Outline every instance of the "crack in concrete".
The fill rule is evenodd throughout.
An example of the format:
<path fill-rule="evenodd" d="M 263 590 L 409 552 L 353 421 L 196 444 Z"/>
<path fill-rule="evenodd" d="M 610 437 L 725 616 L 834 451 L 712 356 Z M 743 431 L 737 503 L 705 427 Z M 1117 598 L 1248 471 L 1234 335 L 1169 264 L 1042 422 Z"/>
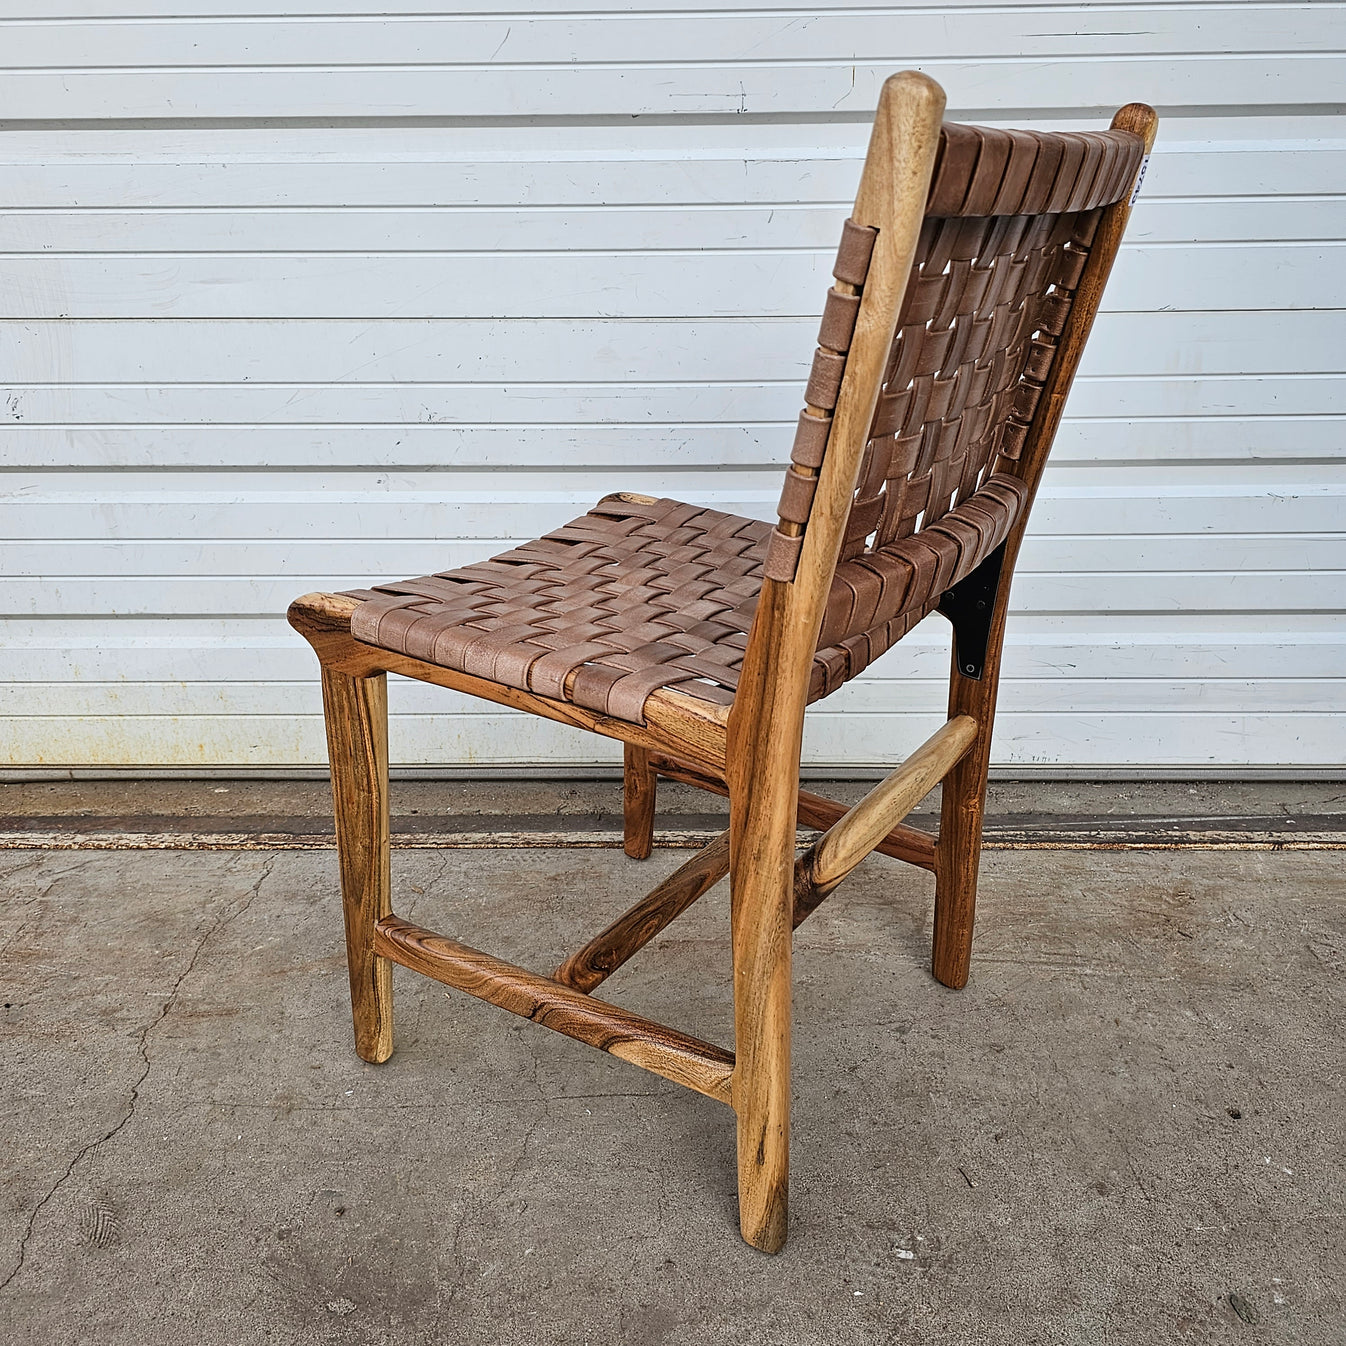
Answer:
<path fill-rule="evenodd" d="M 181 987 L 194 970 L 201 952 L 217 933 L 247 911 L 274 869 L 276 859 L 267 860 L 261 874 L 242 902 L 225 908 L 195 946 L 185 967 L 176 979 L 158 1014 L 147 1023 L 138 1036 L 137 1047 L 142 1063 L 141 1072 L 131 1086 L 128 1104 L 123 1116 L 112 1128 L 80 1149 L 31 1212 L 21 1239 L 16 1263 L 0 1283 L 0 1293 L 9 1287 L 25 1266 L 28 1248 L 40 1214 L 69 1180 L 83 1159 L 118 1136 L 134 1117 L 142 1088 L 152 1068 L 148 1045 L 150 1036 L 162 1024 L 174 1005 Z"/>
<path fill-rule="evenodd" d="M 461 1249 L 462 1237 L 468 1214 L 468 1204 L 465 1196 L 460 1196 L 460 1204 L 453 1227 L 448 1257 L 449 1264 L 455 1272 L 455 1279 L 449 1283 L 447 1298 L 444 1297 L 442 1288 L 437 1285 L 437 1290 L 443 1302 L 442 1307 L 447 1308 L 451 1307 L 461 1291 L 466 1288 Z"/>
<path fill-rule="evenodd" d="M 497 1202 L 511 1192 L 527 1157 L 533 1137 L 542 1123 L 550 1117 L 550 1108 L 551 1100 L 543 1094 L 540 1082 L 540 1058 L 534 1053 L 532 1060 L 532 1084 L 537 1096 L 536 1101 L 539 1106 L 538 1114 L 526 1128 L 518 1151 L 496 1197 Z"/>

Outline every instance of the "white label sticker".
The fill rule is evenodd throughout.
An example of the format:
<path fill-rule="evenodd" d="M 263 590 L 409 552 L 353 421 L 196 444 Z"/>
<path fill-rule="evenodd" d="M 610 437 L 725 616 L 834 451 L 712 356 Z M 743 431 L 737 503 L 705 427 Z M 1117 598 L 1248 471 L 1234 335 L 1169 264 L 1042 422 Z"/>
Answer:
<path fill-rule="evenodd" d="M 1142 159 L 1133 190 L 1128 205 L 1132 208 L 1138 198 L 1145 178 L 1150 156 L 1146 154 Z"/>

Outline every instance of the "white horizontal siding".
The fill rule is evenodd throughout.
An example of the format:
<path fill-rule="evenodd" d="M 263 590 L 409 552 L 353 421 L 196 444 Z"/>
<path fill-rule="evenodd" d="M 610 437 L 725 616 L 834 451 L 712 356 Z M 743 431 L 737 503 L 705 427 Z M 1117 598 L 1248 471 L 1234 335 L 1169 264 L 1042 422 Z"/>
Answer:
<path fill-rule="evenodd" d="M 0 116 L 29 118 L 168 117 L 521 116 L 814 114 L 872 109 L 884 76 L 912 62 L 955 90 L 962 106 L 986 110 L 1091 107 L 1139 98 L 1170 105 L 1259 107 L 1330 102 L 1340 96 L 1341 19 L 1337 4 L 1242 4 L 1178 5 L 882 6 L 810 12 L 752 9 L 602 13 L 529 12 L 495 15 L 266 14 L 218 17 L 44 18 L 5 23 L 5 78 L 0 83 Z"/>
<path fill-rule="evenodd" d="M 1232 724 L 1270 761 L 1315 766 L 1343 748 L 1339 690 L 1346 631 L 1337 619 L 1309 613 L 1285 614 L 1273 633 L 1255 616 L 1222 613 L 1214 622 L 1186 614 L 1018 616 L 1006 652 L 1001 731 L 1019 762 L 1071 762 L 1103 767 L 1127 761 L 1161 765 L 1222 764 Z M 127 619 L 110 635 L 97 639 L 86 621 L 13 621 L 10 641 L 31 677 L 9 692 L 15 745 L 37 760 L 119 765 L 140 744 L 163 745 L 177 764 L 214 764 L 244 739 L 262 762 L 321 761 L 322 729 L 311 657 L 278 619 L 184 618 L 174 621 Z M 434 689 L 393 682 L 394 754 L 404 761 L 573 761 L 578 747 L 592 749 L 586 761 L 614 761 L 612 746 Z M 814 713 L 809 745 L 814 761 L 837 762 L 835 743 L 854 744 L 850 722 L 898 747 L 930 733 L 943 706 L 947 642 L 939 627 L 927 622 L 884 658 L 884 676 L 859 679 Z M 484 751 L 494 741 L 508 743 L 518 756 Z M 60 757 L 56 751 L 85 742 L 83 755 Z M 460 755 L 437 758 L 426 743 L 441 753 L 456 744 Z M 1128 752 L 1119 747 L 1129 735 L 1141 746 Z M 1190 735 L 1210 731 L 1194 749 Z M 852 751 L 851 762 L 872 760 Z"/>
<path fill-rule="evenodd" d="M 858 61 L 878 67 L 918 50 L 923 60 L 1015 66 L 1030 57 L 1079 58 L 1096 64 L 1161 56 L 1220 58 L 1238 53 L 1258 57 L 1260 71 L 1287 55 L 1326 61 L 1340 35 L 1337 6 L 1326 3 L 1242 3 L 1219 4 L 1112 4 L 1095 8 L 1056 4 L 953 7 L 896 4 L 810 13 L 779 8 L 596 14 L 535 12 L 528 16 L 441 13 L 426 17 L 372 13 L 209 17 L 9 21 L 5 29 L 5 64 L 11 71 L 107 71 L 138 78 L 155 71 L 264 73 L 275 70 L 310 70 L 334 86 L 355 70 L 380 68 L 508 72 L 523 66 L 539 70 L 658 69 L 684 78 L 692 70 L 730 67 L 796 71 Z M 1212 28 L 1220 31 L 1222 52 L 1210 52 Z"/>
<path fill-rule="evenodd" d="M 1319 766 L 1327 753 L 1337 763 L 1345 746 L 1339 714 L 1290 714 L 1098 713 L 1022 715 L 1005 706 L 997 717 L 996 734 L 1002 760 L 1018 766 L 1073 766 L 1105 774 L 1121 762 L 1137 761 L 1158 772 L 1196 767 L 1228 769 L 1231 756 L 1249 752 L 1288 768 Z M 13 753 L 25 763 L 71 763 L 94 767 L 140 762 L 148 749 L 158 761 L 181 767 L 214 767 L 222 763 L 323 763 L 327 755 L 320 716 L 242 715 L 230 712 L 213 715 L 108 716 L 88 720 L 26 716 L 16 722 Z M 394 697 L 389 752 L 394 763 L 488 767 L 514 763 L 551 766 L 619 765 L 621 752 L 611 742 L 518 714 L 413 716 L 401 713 Z M 870 763 L 880 742 L 885 761 L 917 745 L 937 729 L 943 713 L 898 713 L 864 717 L 819 711 L 805 729 L 805 760 L 826 763 Z"/>
<path fill-rule="evenodd" d="M 268 9 L 254 0 L 172 0 L 171 4 L 127 4 L 126 0 L 54 0 L 41 10 L 30 0 L 0 0 L 0 22 L 27 25 L 39 20 L 54 23 L 91 18 L 133 23 L 148 15 L 156 21 L 239 18 L 257 23 L 259 16 L 272 22 L 288 22 L 299 17 L 412 20 L 428 15 L 437 18 L 447 16 L 443 0 L 398 0 L 396 10 L 371 12 L 369 0 L 286 0 L 286 4 Z M 520 17 L 535 21 L 574 17 L 577 12 L 584 14 L 632 13 L 630 0 L 587 0 L 580 11 L 572 0 L 532 0 L 524 7 L 515 0 L 474 0 L 469 17 L 481 15 Z M 731 8 L 721 0 L 679 0 L 678 6 L 647 7 L 643 13 L 661 14 L 671 12 L 719 17 L 726 13 L 777 16 L 783 22 L 801 16 L 815 22 L 818 16 L 802 7 L 777 0 L 737 0 Z M 935 9 L 927 0 L 846 0 L 846 12 L 906 15 Z M 1022 0 L 943 0 L 935 12 L 942 14 L 964 11 L 1025 10 Z M 1044 0 L 1030 9 L 1035 12 L 1074 12 L 1079 8 L 1075 0 Z M 1310 0 L 1283 5 L 1284 10 L 1295 11 L 1328 7 Z M 1230 10 L 1229 2 L 1210 5 L 1183 0 L 1185 8 Z M 1162 0 L 1149 6 L 1126 6 L 1141 11 L 1177 7 Z"/>
<path fill-rule="evenodd" d="M 549 253 L 369 254 L 219 254 L 10 256 L 4 259 L 12 315 L 37 318 L 55 312 L 68 319 L 167 318 L 207 319 L 298 318 L 469 318 L 485 313 L 509 319 L 599 319 L 740 318 L 749 311 L 767 318 L 797 316 L 830 284 L 831 257 L 820 251 L 700 250 L 604 253 L 558 249 Z M 1224 311 L 1231 276 L 1239 276 L 1243 311 L 1346 308 L 1346 243 L 1140 245 L 1127 248 L 1102 311 L 1147 313 L 1177 300 L 1190 311 Z M 556 284 L 558 261 L 565 263 L 565 285 Z"/>
<path fill-rule="evenodd" d="M 405 0 L 388 16 L 349 0 L 185 0 L 128 7 L 115 0 L 0 1 L 0 266 L 4 385 L 0 400 L 0 618 L 12 682 L 0 694 L 8 764 L 298 764 L 324 759 L 313 659 L 278 617 L 295 593 L 447 568 L 556 525 L 618 486 L 770 517 L 806 372 L 834 240 L 854 191 L 877 86 L 891 70 L 918 64 L 948 85 L 952 115 L 1041 126 L 1098 125 L 1102 109 L 1139 97 L 1162 107 L 1161 140 L 1047 475 L 1017 579 L 996 752 L 1000 762 L 1086 766 L 1326 765 L 1346 758 L 1342 414 L 1346 401 L 1346 135 L 1314 105 L 1340 102 L 1341 5 L 849 4 L 821 15 L 755 2 L 630 13 L 626 4 L 478 3 L 469 17 Z M 814 714 L 806 750 L 820 764 L 888 762 L 930 730 L 941 712 L 948 634 L 934 618 Z M 612 746 L 439 691 L 395 688 L 393 756 L 408 763 L 611 762 Z"/>

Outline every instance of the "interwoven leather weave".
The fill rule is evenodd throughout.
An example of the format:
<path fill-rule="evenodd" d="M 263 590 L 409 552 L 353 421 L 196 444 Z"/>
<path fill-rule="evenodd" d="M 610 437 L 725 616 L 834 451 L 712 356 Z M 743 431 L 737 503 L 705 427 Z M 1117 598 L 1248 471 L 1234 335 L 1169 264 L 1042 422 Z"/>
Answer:
<path fill-rule="evenodd" d="M 641 722 L 644 702 L 657 687 L 675 685 L 709 702 L 730 703 L 762 577 L 761 566 L 771 525 L 669 500 L 649 502 L 610 496 L 584 516 L 547 535 L 490 560 L 420 579 L 379 586 L 354 613 L 351 631 L 358 640 L 633 722 Z"/>
<path fill-rule="evenodd" d="M 820 639 L 829 692 L 862 670 L 929 611 L 929 601 L 973 571 L 1004 540 L 1025 502 L 1026 491 L 1014 472 L 1103 208 L 1127 194 L 1141 165 L 1142 141 L 1127 131 L 1042 134 L 945 124 L 927 209 L 858 479 Z M 867 274 L 856 235 L 875 233 L 847 221 L 813 366 L 765 567 L 767 576 L 788 582 L 794 575 Z"/>
<path fill-rule="evenodd" d="M 1041 134 L 945 125 L 925 219 L 869 437 L 813 666 L 810 700 L 827 695 L 883 653 L 1004 540 L 1027 501 L 1027 489 L 1014 473 L 1102 208 L 1126 195 L 1140 165 L 1141 141 L 1127 132 Z M 609 497 L 583 518 L 488 562 L 359 592 L 351 632 L 366 643 L 637 723 L 652 692 L 667 685 L 721 706 L 731 702 L 763 576 L 792 581 L 840 388 L 876 232 L 847 221 L 781 501 L 777 527 L 675 502 Z"/>

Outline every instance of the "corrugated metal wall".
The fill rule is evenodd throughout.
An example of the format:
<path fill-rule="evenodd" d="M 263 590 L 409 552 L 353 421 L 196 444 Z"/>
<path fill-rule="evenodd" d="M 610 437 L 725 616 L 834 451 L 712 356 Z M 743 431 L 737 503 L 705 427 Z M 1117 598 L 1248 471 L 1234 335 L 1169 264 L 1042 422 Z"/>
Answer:
<path fill-rule="evenodd" d="M 1343 97 L 1338 4 L 852 4 L 820 14 L 747 0 L 639 12 L 593 0 L 578 14 L 540 0 L 454 17 L 425 0 L 376 16 L 355 0 L 4 0 L 0 5 L 0 255 L 4 302 L 0 599 L 6 660 L 2 762 L 13 764 L 299 764 L 324 760 L 314 663 L 279 615 L 295 593 L 444 568 L 548 529 L 619 486 L 770 517 L 812 346 L 833 244 L 857 180 L 869 112 L 886 73 L 917 65 L 947 85 L 951 116 L 994 124 L 1099 125 L 1118 103 L 1144 98 L 1165 113 L 1161 142 L 1041 496 L 1017 585 L 996 755 L 1001 763 L 1146 766 L 1334 763 L 1346 757 L 1342 423 L 1346 321 L 1346 139 L 1329 106 Z M 942 709 L 948 628 L 935 618 L 814 715 L 808 750 L 817 763 L 889 763 L 931 728 Z M 609 745 L 427 688 L 395 687 L 394 759 L 411 764 L 611 761 Z"/>

